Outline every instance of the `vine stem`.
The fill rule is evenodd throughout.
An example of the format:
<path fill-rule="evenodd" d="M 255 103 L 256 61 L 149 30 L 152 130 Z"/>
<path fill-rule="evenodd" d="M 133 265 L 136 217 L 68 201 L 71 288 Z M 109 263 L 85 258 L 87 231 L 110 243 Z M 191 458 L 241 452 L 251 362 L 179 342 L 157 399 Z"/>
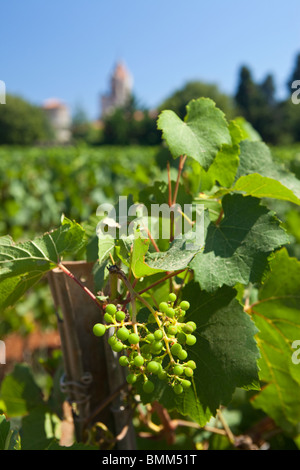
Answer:
<path fill-rule="evenodd" d="M 179 187 L 180 179 L 182 172 L 187 156 L 185 155 L 181 155 L 180 158 L 178 169 L 177 178 L 174 191 L 173 198 L 170 192 L 171 184 L 170 180 L 170 176 L 169 165 L 168 166 L 169 189 L 169 207 L 171 207 L 175 206 Z M 170 241 L 171 243 L 174 239 L 174 212 L 172 211 L 170 215 Z"/>
<path fill-rule="evenodd" d="M 70 271 L 60 262 L 59 262 L 57 266 L 62 271 L 71 279 L 81 287 L 91 299 L 97 306 L 101 311 L 103 311 L 102 306 L 93 293 Z"/>
<path fill-rule="evenodd" d="M 120 278 L 121 280 L 125 285 L 130 293 L 131 297 L 131 302 L 137 298 L 146 306 L 153 315 L 155 315 L 155 311 L 152 307 L 140 294 L 135 291 L 131 284 L 128 280 L 125 274 L 121 269 L 114 266 L 115 270 L 113 273 L 114 274 Z M 137 322 L 134 319 L 133 323 Z"/>
<path fill-rule="evenodd" d="M 220 226 L 219 225 L 223 217 L 224 213 L 223 208 L 222 208 L 219 214 L 217 221 L 215 222 L 216 226 Z"/>
<path fill-rule="evenodd" d="M 160 251 L 155 241 L 152 236 L 150 231 L 149 228 L 148 228 L 144 226 L 144 228 L 147 232 L 149 238 L 156 252 L 160 252 Z"/>
<path fill-rule="evenodd" d="M 217 415 L 219 418 L 225 431 L 228 438 L 232 445 L 233 444 L 235 443 L 235 438 L 224 417 L 220 409 L 217 411 Z"/>
<path fill-rule="evenodd" d="M 170 208 L 172 204 L 172 188 L 171 184 L 170 169 L 170 164 L 168 160 L 167 165 L 168 183 L 168 204 Z"/>
<path fill-rule="evenodd" d="M 149 286 L 138 292 L 139 296 L 140 295 L 156 286 L 175 276 L 183 272 L 189 268 L 183 268 L 185 269 L 178 270 L 171 273 L 170 273 L 161 279 L 155 282 Z"/>
<path fill-rule="evenodd" d="M 182 171 L 187 157 L 186 155 L 181 155 L 180 158 L 178 169 L 177 179 L 176 182 L 173 198 L 172 205 L 175 205 L 176 203 L 177 196 L 178 192 L 179 184 Z"/>

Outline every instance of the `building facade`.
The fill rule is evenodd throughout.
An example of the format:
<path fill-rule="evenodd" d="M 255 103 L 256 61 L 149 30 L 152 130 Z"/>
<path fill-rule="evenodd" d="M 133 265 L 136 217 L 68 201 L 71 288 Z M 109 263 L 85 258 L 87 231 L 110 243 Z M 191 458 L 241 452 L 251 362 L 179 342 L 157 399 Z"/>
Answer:
<path fill-rule="evenodd" d="M 55 140 L 58 144 L 68 144 L 71 140 L 72 134 L 71 130 L 72 124 L 72 119 L 71 114 L 69 108 L 65 104 L 60 101 L 56 99 L 49 99 L 43 104 L 43 109 L 47 117 L 54 132 L 54 136 Z"/>

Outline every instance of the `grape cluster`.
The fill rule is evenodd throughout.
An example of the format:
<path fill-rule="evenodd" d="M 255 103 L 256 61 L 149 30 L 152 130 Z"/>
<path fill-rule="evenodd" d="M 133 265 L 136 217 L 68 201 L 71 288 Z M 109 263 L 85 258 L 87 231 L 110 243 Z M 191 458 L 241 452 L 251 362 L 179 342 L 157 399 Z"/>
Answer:
<path fill-rule="evenodd" d="M 145 323 L 127 321 L 124 311 L 117 310 L 115 304 L 107 304 L 104 316 L 105 324 L 97 323 L 92 330 L 96 336 L 102 336 L 112 327 L 114 332 L 109 336 L 108 341 L 113 351 L 119 353 L 123 350 L 124 354 L 120 356 L 119 361 L 120 365 L 128 368 L 127 382 L 134 385 L 140 377 L 143 382 L 143 389 L 145 393 L 152 393 L 154 389 L 153 376 L 168 382 L 176 394 L 180 394 L 192 384 L 191 379 L 197 364 L 192 360 L 188 360 L 188 354 L 184 346 L 193 346 L 197 340 L 194 334 L 197 325 L 192 321 L 184 322 L 185 315 L 190 306 L 189 302 L 184 300 L 176 307 L 175 303 L 177 299 L 176 294 L 170 293 L 167 302 L 161 302 L 157 311 L 150 313 Z"/>

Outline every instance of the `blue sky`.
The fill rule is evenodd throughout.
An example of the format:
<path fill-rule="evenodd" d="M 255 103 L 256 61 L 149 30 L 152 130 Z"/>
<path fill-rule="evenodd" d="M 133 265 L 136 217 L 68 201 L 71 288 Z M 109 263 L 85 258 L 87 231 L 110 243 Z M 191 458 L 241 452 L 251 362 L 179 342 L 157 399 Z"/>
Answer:
<path fill-rule="evenodd" d="M 66 102 L 73 109 L 77 106 L 83 107 L 91 119 L 97 118 L 100 111 L 100 95 L 107 91 L 110 75 L 117 60 L 124 60 L 134 79 L 134 92 L 138 99 L 152 109 L 189 80 L 199 80 L 218 84 L 222 91 L 232 94 L 236 88 L 239 68 L 243 64 L 249 65 L 256 81 L 261 81 L 267 73 L 273 73 L 279 95 L 283 96 L 287 92 L 285 83 L 293 68 L 296 55 L 300 50 L 299 1 L 259 0 L 246 1 L 236 0 L 184 0 L 125 0 L 53 0 L 49 2 L 38 0 L 9 0 L 1 3 L 0 52 L 0 80 L 5 81 L 8 92 L 20 94 L 33 103 L 40 104 L 47 98 L 56 97 Z"/>

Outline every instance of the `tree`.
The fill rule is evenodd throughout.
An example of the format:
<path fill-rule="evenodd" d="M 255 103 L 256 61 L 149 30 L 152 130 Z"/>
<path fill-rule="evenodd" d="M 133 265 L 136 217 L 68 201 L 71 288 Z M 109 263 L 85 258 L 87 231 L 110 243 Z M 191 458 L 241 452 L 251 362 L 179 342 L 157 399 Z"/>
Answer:
<path fill-rule="evenodd" d="M 21 97 L 11 95 L 7 95 L 5 105 L 0 106 L 0 144 L 9 145 L 32 145 L 44 141 L 49 140 L 51 136 L 51 128 L 43 111 L 38 107 L 29 103 Z"/>
<path fill-rule="evenodd" d="M 299 52 L 297 56 L 296 56 L 294 68 L 288 81 L 287 84 L 289 94 L 291 93 L 292 87 L 292 83 L 296 80 L 300 80 L 300 54 Z"/>
<path fill-rule="evenodd" d="M 250 70 L 247 66 L 242 66 L 239 75 L 239 80 L 235 97 L 236 104 L 240 113 L 246 120 L 250 122 L 263 139 L 269 143 L 275 144 L 279 142 L 281 131 L 282 109 L 277 102 L 275 96 L 275 83 L 272 75 L 268 74 L 261 83 L 255 83 Z"/>
<path fill-rule="evenodd" d="M 143 106 L 139 102 L 133 94 L 127 104 L 123 107 L 116 108 L 112 113 L 105 117 L 104 121 L 103 138 L 103 143 L 110 145 L 156 145 L 160 143 L 161 139 L 160 134 L 157 130 L 156 125 L 156 114 L 153 118 L 150 112 Z"/>
<path fill-rule="evenodd" d="M 184 87 L 176 91 L 170 96 L 159 106 L 159 110 L 168 109 L 172 110 L 182 118 L 184 118 L 186 111 L 186 104 L 193 99 L 197 99 L 203 97 L 211 98 L 216 104 L 229 118 L 233 118 L 235 114 L 233 99 L 220 91 L 217 85 L 204 83 L 199 81 L 191 81 L 186 83 Z"/>
<path fill-rule="evenodd" d="M 258 89 L 252 77 L 250 69 L 246 66 L 242 66 L 239 73 L 239 80 L 236 94 L 235 95 L 235 100 L 239 110 L 246 119 L 253 124 L 253 120 L 255 112 L 255 108 L 257 107 L 258 97 Z"/>
<path fill-rule="evenodd" d="M 83 108 L 79 105 L 75 108 L 75 110 L 72 119 L 72 135 L 73 139 L 77 142 L 83 141 L 84 142 L 88 142 L 91 131 L 91 123 L 90 123 L 86 114 Z"/>
<path fill-rule="evenodd" d="M 268 74 L 261 84 L 260 86 L 261 94 L 262 92 L 262 97 L 265 102 L 268 106 L 272 107 L 276 104 L 275 93 L 275 85 L 273 76 L 270 74 Z"/>

